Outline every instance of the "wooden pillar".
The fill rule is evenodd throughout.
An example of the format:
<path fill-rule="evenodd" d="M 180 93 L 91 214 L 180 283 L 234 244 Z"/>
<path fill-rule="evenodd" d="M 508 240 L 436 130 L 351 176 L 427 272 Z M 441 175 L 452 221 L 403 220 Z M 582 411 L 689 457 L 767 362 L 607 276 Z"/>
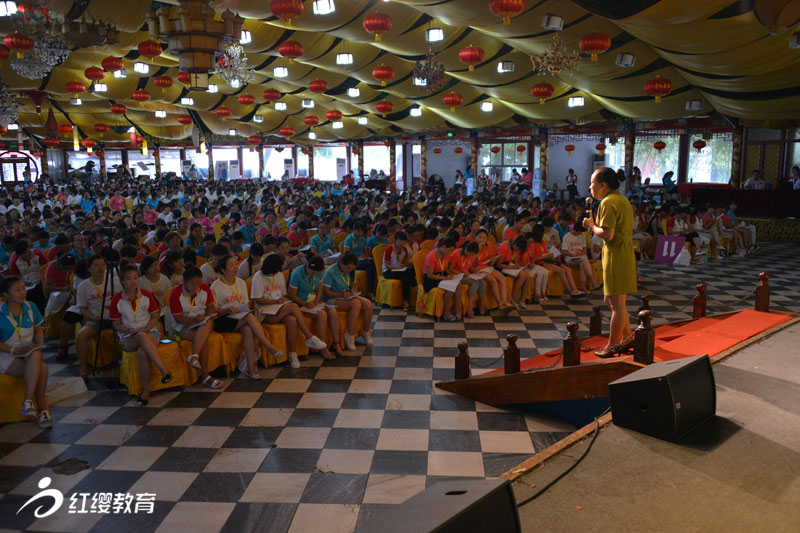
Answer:
<path fill-rule="evenodd" d="M 242 146 L 238 146 L 237 149 L 237 154 L 239 169 L 239 176 L 243 178 L 244 177 L 243 158 L 243 150 Z"/>
<path fill-rule="evenodd" d="M 681 134 L 679 137 L 679 154 L 677 174 L 677 183 L 686 183 L 688 180 L 688 162 L 690 147 L 690 134 Z"/>
<path fill-rule="evenodd" d="M 96 151 L 97 156 L 99 160 L 99 165 L 100 175 L 103 180 L 107 177 L 107 167 L 105 157 L 105 149 L 101 148 Z"/>
<path fill-rule="evenodd" d="M 292 145 L 291 149 L 293 165 L 294 172 L 294 176 L 290 175 L 290 179 L 294 178 L 298 174 L 297 153 L 297 147 L 296 145 Z"/>
<path fill-rule="evenodd" d="M 261 178 L 265 177 L 265 169 L 264 152 L 263 154 L 264 149 L 263 145 L 257 145 L 256 149 L 258 153 L 259 161 L 259 177 Z"/>
<path fill-rule="evenodd" d="M 742 164 L 743 142 L 744 133 L 743 128 L 740 126 L 735 128 L 733 135 L 732 157 L 731 166 L 731 178 L 729 184 L 732 187 L 737 188 L 741 188 L 742 184 Z"/>
<path fill-rule="evenodd" d="M 213 162 L 212 147 L 207 144 L 207 151 L 206 151 L 208 159 L 208 174 L 210 180 L 215 180 L 216 178 Z"/>
<path fill-rule="evenodd" d="M 314 150 L 312 145 L 307 148 L 309 150 L 308 157 L 308 172 L 310 181 L 315 179 L 314 162 Z"/>
<path fill-rule="evenodd" d="M 427 183 L 427 138 L 423 136 L 421 143 L 421 180 L 421 184 L 423 188 Z"/>
<path fill-rule="evenodd" d="M 363 141 L 359 140 L 358 143 L 358 168 L 359 178 L 363 180 L 364 178 L 364 145 Z"/>
<path fill-rule="evenodd" d="M 633 171 L 635 146 L 635 131 L 631 130 L 625 132 L 624 143 L 624 163 L 626 176 L 631 176 Z"/>
<path fill-rule="evenodd" d="M 156 146 L 153 149 L 153 155 L 155 163 L 155 170 L 156 176 L 161 176 L 162 173 L 161 166 L 160 147 Z"/>
<path fill-rule="evenodd" d="M 128 152 L 127 148 L 123 148 L 121 151 L 121 158 L 122 164 L 125 169 L 129 168 L 129 159 Z M 65 155 L 66 157 L 66 151 L 64 151 Z M 65 167 L 66 169 L 66 164 Z"/>
<path fill-rule="evenodd" d="M 40 165 L 41 167 L 39 175 L 41 179 L 42 174 L 47 173 L 49 176 L 48 162 L 48 158 L 47 154 L 48 148 L 44 147 L 41 152 Z M 55 179 L 52 175 L 50 179 Z"/>
<path fill-rule="evenodd" d="M 389 167 L 389 172 L 391 176 L 389 185 L 388 189 L 394 191 L 396 188 L 396 174 L 397 170 L 396 165 L 396 142 L 394 138 L 390 140 L 389 153 L 390 162 Z"/>
<path fill-rule="evenodd" d="M 539 167 L 541 170 L 541 178 L 542 176 L 541 186 L 542 190 L 546 189 L 547 185 L 547 159 L 548 141 L 548 137 L 546 131 L 539 135 L 539 145 L 540 149 L 539 160 Z"/>
<path fill-rule="evenodd" d="M 471 172 L 474 182 L 474 186 L 477 190 L 477 185 L 478 173 L 477 169 L 478 165 L 478 153 L 479 149 L 478 140 L 477 134 L 473 134 L 472 138 L 470 140 L 470 164 Z"/>
<path fill-rule="evenodd" d="M 345 146 L 346 150 L 346 157 L 345 174 L 352 172 L 352 163 L 351 165 L 352 150 L 351 146 L 349 143 Z M 337 176 L 337 180 L 338 182 L 338 178 Z"/>

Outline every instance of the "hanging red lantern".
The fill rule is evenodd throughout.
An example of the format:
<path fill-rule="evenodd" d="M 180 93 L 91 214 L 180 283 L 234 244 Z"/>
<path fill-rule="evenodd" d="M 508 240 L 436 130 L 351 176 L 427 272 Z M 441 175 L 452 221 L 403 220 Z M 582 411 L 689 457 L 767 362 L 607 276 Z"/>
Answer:
<path fill-rule="evenodd" d="M 10 55 L 10 50 L 6 47 L 4 45 L 0 45 L 0 60 L 4 61 L 9 59 Z"/>
<path fill-rule="evenodd" d="M 77 81 L 70 81 L 65 86 L 67 92 L 71 93 L 73 98 L 78 98 L 79 94 L 85 91 L 85 85 Z"/>
<path fill-rule="evenodd" d="M 455 153 L 457 154 L 461 154 L 463 152 L 463 148 L 459 147 L 455 147 L 454 150 Z"/>
<path fill-rule="evenodd" d="M 367 32 L 375 35 L 375 42 L 380 42 L 382 34 L 391 30 L 392 26 L 392 18 L 387 14 L 375 11 L 377 12 L 366 16 L 363 20 L 363 27 Z"/>
<path fill-rule="evenodd" d="M 115 114 L 122 115 L 120 114 L 125 114 L 127 111 L 127 107 L 123 104 L 116 103 L 110 105 L 110 111 Z"/>
<path fill-rule="evenodd" d="M 662 97 L 666 96 L 672 92 L 673 85 L 670 79 L 663 78 L 659 75 L 645 83 L 644 89 L 647 94 L 655 97 L 655 103 L 661 103 Z"/>
<path fill-rule="evenodd" d="M 88 67 L 84 72 L 84 76 L 89 80 L 93 82 L 103 80 L 105 76 L 103 69 L 94 66 L 92 67 Z"/>
<path fill-rule="evenodd" d="M 353 146 L 351 150 L 352 154 L 357 155 L 359 155 L 360 152 L 358 147 L 357 146 Z"/>
<path fill-rule="evenodd" d="M 532 96 L 538 98 L 540 104 L 544 104 L 547 98 L 553 97 L 554 91 L 554 87 L 550 84 L 546 82 L 542 82 L 537 84 L 532 87 L 531 92 Z"/>
<path fill-rule="evenodd" d="M 58 126 L 58 130 L 60 134 L 65 135 L 69 135 L 73 133 L 73 126 L 70 124 L 62 124 Z"/>
<path fill-rule="evenodd" d="M 260 137 L 256 135 L 251 135 L 253 136 L 249 136 L 247 140 L 249 144 L 253 145 L 257 145 L 261 143 L 261 139 Z"/>
<path fill-rule="evenodd" d="M 150 100 L 151 96 L 149 92 L 140 88 L 139 90 L 134 91 L 132 95 L 132 99 L 138 102 L 145 102 Z"/>
<path fill-rule="evenodd" d="M 328 89 L 328 85 L 326 81 L 319 79 L 315 79 L 309 83 L 308 87 L 310 91 L 320 94 L 325 93 Z"/>
<path fill-rule="evenodd" d="M 579 43 L 579 47 L 583 52 L 591 55 L 591 62 L 596 62 L 597 60 L 598 54 L 605 52 L 611 47 L 611 38 L 606 34 L 596 31 L 594 31 L 582 37 Z"/>
<path fill-rule="evenodd" d="M 326 118 L 329 120 L 333 122 L 341 120 L 342 116 L 343 116 L 341 112 L 337 110 L 331 110 L 326 113 Z"/>
<path fill-rule="evenodd" d="M 112 56 L 108 56 L 102 60 L 101 65 L 104 70 L 108 72 L 115 72 L 124 69 L 124 64 L 121 58 L 116 57 Z"/>
<path fill-rule="evenodd" d="M 304 51 L 303 46 L 298 42 L 293 40 L 289 40 L 284 42 L 279 45 L 278 50 L 281 56 L 289 58 L 290 63 L 293 63 L 295 59 L 303 55 Z"/>
<path fill-rule="evenodd" d="M 568 155 L 571 156 L 573 151 L 575 150 L 575 146 L 571 144 L 569 144 L 564 147 L 565 151 L 567 151 Z"/>
<path fill-rule="evenodd" d="M 45 146 L 52 148 L 58 147 L 60 145 L 60 141 L 58 139 L 46 138 L 43 142 Z"/>
<path fill-rule="evenodd" d="M 309 115 L 303 118 L 303 120 L 305 124 L 313 129 L 315 126 L 319 124 L 319 118 L 315 115 Z"/>
<path fill-rule="evenodd" d="M 374 68 L 372 72 L 374 78 L 380 81 L 381 86 L 386 86 L 387 82 L 391 80 L 395 77 L 395 70 L 391 66 L 387 66 L 382 63 L 382 64 Z"/>
<path fill-rule="evenodd" d="M 666 143 L 662 141 L 658 141 L 653 144 L 653 147 L 660 153 L 662 150 L 666 148 Z"/>
<path fill-rule="evenodd" d="M 187 115 L 179 115 L 177 119 L 180 124 L 184 125 L 188 125 L 193 123 L 193 120 L 191 116 Z"/>
<path fill-rule="evenodd" d="M 25 52 L 33 48 L 35 42 L 31 38 L 16 31 L 13 34 L 6 36 L 3 42 L 8 49 L 16 51 L 16 58 L 19 59 L 23 58 Z"/>
<path fill-rule="evenodd" d="M 305 155 L 309 155 L 310 154 L 310 150 L 307 148 L 302 148 L 301 152 Z"/>
<path fill-rule="evenodd" d="M 279 18 L 286 21 L 287 26 L 291 26 L 292 20 L 302 14 L 304 6 L 302 0 L 270 0 L 270 11 Z"/>
<path fill-rule="evenodd" d="M 168 88 L 172 87 L 173 83 L 173 79 L 168 76 L 159 76 L 154 78 L 153 82 L 155 86 L 161 88 L 162 95 Z"/>
<path fill-rule="evenodd" d="M 516 148 L 516 149 L 518 153 L 522 153 L 526 151 L 526 147 L 523 145 L 518 145 Z"/>
<path fill-rule="evenodd" d="M 47 94 L 45 91 L 32 90 L 27 92 L 27 95 L 31 98 L 35 105 L 36 113 L 41 115 L 42 110 L 41 106 Z"/>
<path fill-rule="evenodd" d="M 387 113 L 392 112 L 394 107 L 392 103 L 386 100 L 382 100 L 376 104 L 376 110 L 385 118 Z"/>
<path fill-rule="evenodd" d="M 139 135 L 135 135 L 137 136 L 135 137 L 137 145 L 139 145 L 143 144 L 144 140 L 145 140 L 143 136 Z"/>
<path fill-rule="evenodd" d="M 92 151 L 92 147 L 93 149 L 97 144 L 95 140 L 90 138 L 86 138 L 88 139 L 84 139 L 81 143 L 85 148 L 87 148 L 88 153 L 91 155 Z"/>
<path fill-rule="evenodd" d="M 107 124 L 101 123 L 97 123 L 93 125 L 93 130 L 97 133 L 101 134 L 101 135 L 106 133 L 109 131 L 109 127 Z"/>
<path fill-rule="evenodd" d="M 525 8 L 525 0 L 491 0 L 489 4 L 489 8 L 492 14 L 503 18 L 503 25 L 510 25 L 510 19 L 520 14 Z"/>
<path fill-rule="evenodd" d="M 692 145 L 698 152 L 698 153 L 702 151 L 702 149 L 706 147 L 707 143 L 705 141 L 701 140 L 697 140 L 692 143 Z"/>
<path fill-rule="evenodd" d="M 437 157 L 442 153 L 442 149 L 440 148 L 435 148 L 433 151 L 436 157 Z"/>
<path fill-rule="evenodd" d="M 215 114 L 225 122 L 226 118 L 232 114 L 232 110 L 229 107 L 225 106 L 220 106 L 215 110 Z"/>
<path fill-rule="evenodd" d="M 474 71 L 474 67 L 484 61 L 485 53 L 483 49 L 477 46 L 471 44 L 464 48 L 459 52 L 458 56 L 461 62 L 469 66 L 468 71 Z"/>
<path fill-rule="evenodd" d="M 281 93 L 277 90 L 273 88 L 263 90 L 262 97 L 268 102 L 275 101 L 281 98 Z"/>
<path fill-rule="evenodd" d="M 446 105 L 450 107 L 450 111 L 453 112 L 455 111 L 455 108 L 463 103 L 463 97 L 459 93 L 451 92 L 443 97 L 442 101 Z"/>
<path fill-rule="evenodd" d="M 182 83 L 182 84 L 186 85 L 190 84 L 190 82 L 191 78 L 189 73 L 187 72 L 178 72 L 177 77 L 178 82 Z"/>
<path fill-rule="evenodd" d="M 161 55 L 162 49 L 160 43 L 150 40 L 139 43 L 138 47 L 138 51 L 140 55 L 145 57 L 151 60 Z"/>
<path fill-rule="evenodd" d="M 296 132 L 295 132 L 294 128 L 290 127 L 282 127 L 279 131 L 280 135 L 288 138 L 294 136 Z"/>
<path fill-rule="evenodd" d="M 500 153 L 501 149 L 499 146 L 494 146 L 490 148 L 490 150 L 493 154 L 497 154 Z"/>
<path fill-rule="evenodd" d="M 599 155 L 603 155 L 607 147 L 604 143 L 601 142 L 596 145 L 595 144 L 595 148 L 599 153 Z"/>
<path fill-rule="evenodd" d="M 241 105 L 248 106 L 254 105 L 256 100 L 254 96 L 250 94 L 245 93 L 240 95 L 239 94 L 238 101 Z"/>

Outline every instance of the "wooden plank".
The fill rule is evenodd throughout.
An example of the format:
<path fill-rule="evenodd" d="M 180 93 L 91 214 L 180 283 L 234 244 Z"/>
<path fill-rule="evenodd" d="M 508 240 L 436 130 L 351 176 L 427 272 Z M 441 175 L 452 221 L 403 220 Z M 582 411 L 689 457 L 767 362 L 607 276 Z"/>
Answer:
<path fill-rule="evenodd" d="M 538 371 L 534 369 L 509 375 L 499 374 L 477 376 L 462 380 L 436 383 L 436 387 L 491 405 L 496 406 L 577 399 L 602 398 L 608 396 L 608 383 L 625 376 L 644 366 L 633 362 L 631 355 L 623 357 L 589 362 L 570 367 L 559 367 Z"/>

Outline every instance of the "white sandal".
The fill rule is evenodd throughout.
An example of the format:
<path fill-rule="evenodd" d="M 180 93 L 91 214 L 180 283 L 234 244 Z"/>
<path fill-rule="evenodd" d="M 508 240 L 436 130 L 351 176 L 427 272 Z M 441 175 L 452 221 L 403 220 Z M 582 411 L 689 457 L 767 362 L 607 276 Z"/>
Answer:
<path fill-rule="evenodd" d="M 213 389 L 218 389 L 222 387 L 223 383 L 221 380 L 214 378 L 210 375 L 202 380 L 202 384 L 207 387 Z M 211 380 L 210 382 L 209 384 L 209 380 Z"/>
<path fill-rule="evenodd" d="M 191 354 L 187 359 L 187 364 L 196 369 L 202 371 L 202 368 L 200 363 L 200 359 L 198 354 Z"/>

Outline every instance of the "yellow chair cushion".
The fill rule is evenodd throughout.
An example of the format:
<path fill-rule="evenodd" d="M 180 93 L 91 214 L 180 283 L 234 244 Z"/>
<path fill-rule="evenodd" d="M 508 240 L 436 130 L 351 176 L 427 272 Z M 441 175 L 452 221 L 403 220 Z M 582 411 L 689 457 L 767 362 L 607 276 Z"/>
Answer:
<path fill-rule="evenodd" d="M 6 374 L 0 374 L 0 424 L 24 421 L 34 419 L 20 416 L 19 411 L 25 396 L 25 383 L 23 378 L 13 376 Z M 49 410 L 49 405 L 45 405 L 44 408 Z"/>
<path fill-rule="evenodd" d="M 172 376 L 172 380 L 166 384 L 161 384 L 161 375 L 158 369 L 150 362 L 151 369 L 150 392 L 168 388 L 188 385 L 187 372 L 187 365 L 176 342 L 169 344 L 160 344 L 158 350 L 163 364 Z M 123 351 L 120 372 L 120 382 L 127 387 L 129 394 L 138 396 L 142 391 L 142 384 L 137 353 L 133 352 Z"/>

